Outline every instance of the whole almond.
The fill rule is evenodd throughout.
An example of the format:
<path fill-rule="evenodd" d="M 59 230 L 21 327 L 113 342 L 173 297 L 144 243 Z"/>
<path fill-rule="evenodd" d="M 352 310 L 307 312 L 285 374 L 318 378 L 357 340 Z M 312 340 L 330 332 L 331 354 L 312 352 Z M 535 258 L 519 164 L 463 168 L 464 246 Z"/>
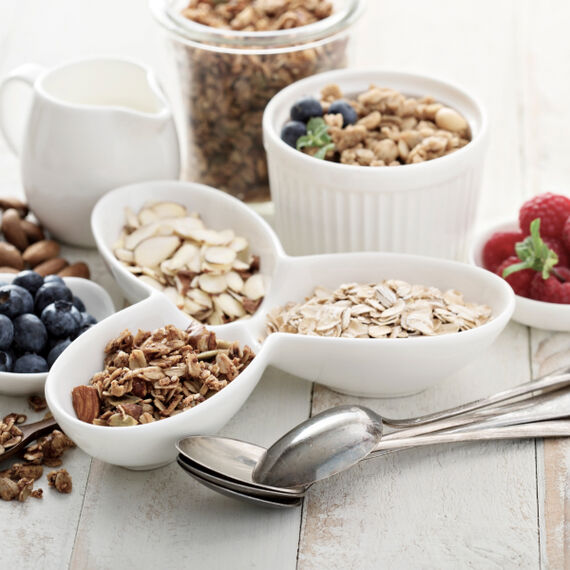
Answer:
<path fill-rule="evenodd" d="M 95 387 L 84 385 L 73 387 L 72 394 L 72 404 L 78 419 L 85 422 L 90 423 L 99 415 L 100 407 L 100 402 L 98 393 Z"/>
<path fill-rule="evenodd" d="M 29 213 L 29 209 L 26 203 L 21 200 L 17 198 L 11 197 L 2 197 L 0 200 L 0 210 L 6 210 L 12 208 L 16 209 L 23 218 Z"/>
<path fill-rule="evenodd" d="M 2 216 L 2 224 L 1 226 L 5 239 L 21 251 L 23 251 L 28 247 L 29 242 L 26 234 L 21 226 L 21 219 L 17 210 L 13 208 L 5 210 Z"/>
<path fill-rule="evenodd" d="M 35 223 L 25 219 L 20 219 L 20 225 L 25 233 L 30 243 L 34 243 L 45 239 L 45 235 L 41 226 Z"/>
<path fill-rule="evenodd" d="M 0 266 L 0 273 L 13 273 L 15 274 L 19 272 L 18 270 L 12 267 L 6 266 Z"/>
<path fill-rule="evenodd" d="M 65 268 L 69 264 L 64 258 L 55 257 L 44 262 L 34 267 L 34 271 L 44 277 L 48 275 L 57 274 Z"/>
<path fill-rule="evenodd" d="M 24 268 L 24 264 L 22 256 L 16 247 L 6 242 L 0 242 L 0 266 L 5 266 L 12 267 L 18 270 L 22 270 Z"/>
<path fill-rule="evenodd" d="M 90 275 L 90 270 L 86 263 L 82 262 L 76 262 L 66 267 L 58 273 L 59 276 L 64 277 L 79 277 L 89 279 Z"/>
<path fill-rule="evenodd" d="M 23 260 L 33 267 L 47 260 L 57 257 L 60 251 L 60 247 L 58 243 L 52 240 L 42 240 L 31 245 L 23 252 Z"/>

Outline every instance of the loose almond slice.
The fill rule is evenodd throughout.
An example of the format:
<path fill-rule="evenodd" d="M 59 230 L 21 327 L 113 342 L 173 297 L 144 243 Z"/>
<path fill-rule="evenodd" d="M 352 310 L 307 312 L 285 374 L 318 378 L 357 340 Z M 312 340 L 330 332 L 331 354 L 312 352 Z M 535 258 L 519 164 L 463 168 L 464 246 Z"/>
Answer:
<path fill-rule="evenodd" d="M 227 286 L 227 281 L 225 275 L 219 275 L 203 274 L 199 276 L 199 285 L 202 290 L 207 293 L 214 294 L 222 293 L 226 290 Z"/>
<path fill-rule="evenodd" d="M 162 291 L 164 288 L 162 284 L 153 278 L 146 275 L 139 275 L 139 280 L 143 282 L 160 291 Z"/>
<path fill-rule="evenodd" d="M 200 230 L 204 230 L 204 224 L 201 219 L 191 216 L 175 219 L 170 223 L 175 233 L 181 237 L 188 239 L 192 239 L 195 241 L 200 241 L 193 237 L 193 232 Z"/>
<path fill-rule="evenodd" d="M 232 264 L 233 269 L 237 271 L 248 271 L 250 267 L 250 265 L 244 262 L 239 259 L 235 259 L 233 263 Z"/>
<path fill-rule="evenodd" d="M 158 218 L 162 219 L 169 218 L 181 218 L 186 216 L 187 212 L 186 208 L 182 205 L 174 202 L 158 202 L 151 207 L 152 211 L 156 214 Z"/>
<path fill-rule="evenodd" d="M 146 207 L 139 212 L 138 217 L 139 221 L 142 226 L 149 224 L 158 220 L 158 217 L 152 208 Z"/>
<path fill-rule="evenodd" d="M 184 309 L 188 314 L 193 315 L 191 316 L 196 315 L 201 312 L 204 311 L 204 307 L 201 305 L 191 300 L 192 299 L 185 298 L 183 304 Z"/>
<path fill-rule="evenodd" d="M 178 291 L 173 287 L 166 287 L 163 291 L 167 298 L 174 304 L 178 307 L 181 308 L 181 306 L 179 307 L 179 298 Z M 183 307 L 183 302 L 182 305 Z"/>
<path fill-rule="evenodd" d="M 229 247 L 219 247 L 214 246 L 206 249 L 204 257 L 207 262 L 212 264 L 221 265 L 231 265 L 236 257 L 236 251 Z"/>
<path fill-rule="evenodd" d="M 225 293 L 213 298 L 214 305 L 216 309 L 221 311 L 231 318 L 237 318 L 241 317 L 245 315 L 245 311 L 242 305 L 234 298 L 226 293 Z"/>
<path fill-rule="evenodd" d="M 237 252 L 245 251 L 248 247 L 248 242 L 244 237 L 240 236 L 237 236 L 230 242 L 229 247 L 230 247 Z"/>
<path fill-rule="evenodd" d="M 114 252 L 115 256 L 121 261 L 125 262 L 126 263 L 132 263 L 134 260 L 134 255 L 132 251 L 124 248 L 118 248 L 114 250 Z"/>
<path fill-rule="evenodd" d="M 173 236 L 159 236 L 146 239 L 137 246 L 134 252 L 135 263 L 144 267 L 157 267 L 163 261 L 169 257 L 180 245 L 180 238 Z"/>
<path fill-rule="evenodd" d="M 259 274 L 255 274 L 248 278 L 244 285 L 243 294 L 250 299 L 255 300 L 262 298 L 265 294 L 265 290 L 263 281 L 263 277 Z"/>
<path fill-rule="evenodd" d="M 213 307 L 212 298 L 206 293 L 200 289 L 192 289 L 188 291 L 187 296 L 194 301 L 199 304 L 203 307 L 209 308 L 209 309 Z"/>
<path fill-rule="evenodd" d="M 134 250 L 142 241 L 154 236 L 158 233 L 159 229 L 159 224 L 152 224 L 144 225 L 130 234 L 125 237 L 124 244 L 124 248 L 131 250 Z"/>
<path fill-rule="evenodd" d="M 226 275 L 227 284 L 230 289 L 238 293 L 242 292 L 244 286 L 244 282 L 240 275 L 234 271 L 229 271 Z"/>
<path fill-rule="evenodd" d="M 193 258 L 199 254 L 199 249 L 196 245 L 186 242 L 182 244 L 182 245 L 170 259 L 168 259 L 161 264 L 161 270 L 168 275 L 174 275 L 179 270 L 187 266 L 193 259 Z"/>

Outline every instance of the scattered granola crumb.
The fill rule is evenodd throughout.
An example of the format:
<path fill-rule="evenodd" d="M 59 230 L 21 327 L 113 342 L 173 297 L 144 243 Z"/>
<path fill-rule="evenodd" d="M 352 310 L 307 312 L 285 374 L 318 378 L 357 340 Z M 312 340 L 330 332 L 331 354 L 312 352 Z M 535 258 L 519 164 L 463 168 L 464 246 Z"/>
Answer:
<path fill-rule="evenodd" d="M 33 395 L 28 398 L 28 404 L 31 409 L 35 412 L 39 412 L 45 410 L 47 407 L 47 403 L 44 397 L 39 395 Z"/>
<path fill-rule="evenodd" d="M 69 494 L 72 490 L 72 480 L 71 476 L 66 469 L 62 469 L 55 471 L 53 471 L 47 474 L 48 483 L 50 487 L 54 487 L 60 493 Z"/>

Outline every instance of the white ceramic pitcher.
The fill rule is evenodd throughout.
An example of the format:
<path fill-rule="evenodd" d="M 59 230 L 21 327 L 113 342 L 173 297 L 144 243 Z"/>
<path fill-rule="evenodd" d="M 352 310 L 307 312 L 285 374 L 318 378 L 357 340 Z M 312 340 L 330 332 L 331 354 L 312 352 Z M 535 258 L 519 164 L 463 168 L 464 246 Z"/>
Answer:
<path fill-rule="evenodd" d="M 28 202 L 41 223 L 54 237 L 68 243 L 81 246 L 94 246 L 89 222 L 91 210 L 98 199 L 109 190 L 129 183 L 154 179 L 177 179 L 180 171 L 180 152 L 172 113 L 152 71 L 142 64 L 119 58 L 91 58 L 72 61 L 48 70 L 34 64 L 26 64 L 12 71 L 0 84 L 0 128 L 10 148 L 20 156 L 22 181 Z M 14 90 L 10 101 L 9 92 L 17 81 L 29 85 L 33 93 L 24 135 L 17 138 L 9 127 L 14 117 Z"/>

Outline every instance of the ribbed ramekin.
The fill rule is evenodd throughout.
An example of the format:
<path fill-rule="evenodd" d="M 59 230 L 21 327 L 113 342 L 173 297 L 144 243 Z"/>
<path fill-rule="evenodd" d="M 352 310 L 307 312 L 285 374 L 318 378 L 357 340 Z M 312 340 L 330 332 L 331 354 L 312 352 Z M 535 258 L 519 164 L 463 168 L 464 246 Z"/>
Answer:
<path fill-rule="evenodd" d="M 457 259 L 462 258 L 470 238 L 480 193 L 484 159 L 487 143 L 487 118 L 482 106 L 472 95 L 446 81 L 416 74 L 379 70 L 335 70 L 310 77 L 292 84 L 274 96 L 265 109 L 263 120 L 264 145 L 267 153 L 271 194 L 275 207 L 275 227 L 284 247 L 290 255 L 356 251 L 378 251 L 411 253 Z M 466 146 L 446 156 L 422 163 L 392 167 L 371 167 L 347 165 L 316 159 L 292 148 L 280 139 L 281 128 L 289 118 L 290 108 L 295 101 L 306 95 L 318 96 L 321 88 L 332 83 L 338 84 L 345 95 L 363 92 L 372 84 L 383 87 L 391 87 L 411 96 L 429 95 L 460 112 L 469 123 L 472 139 Z"/>

